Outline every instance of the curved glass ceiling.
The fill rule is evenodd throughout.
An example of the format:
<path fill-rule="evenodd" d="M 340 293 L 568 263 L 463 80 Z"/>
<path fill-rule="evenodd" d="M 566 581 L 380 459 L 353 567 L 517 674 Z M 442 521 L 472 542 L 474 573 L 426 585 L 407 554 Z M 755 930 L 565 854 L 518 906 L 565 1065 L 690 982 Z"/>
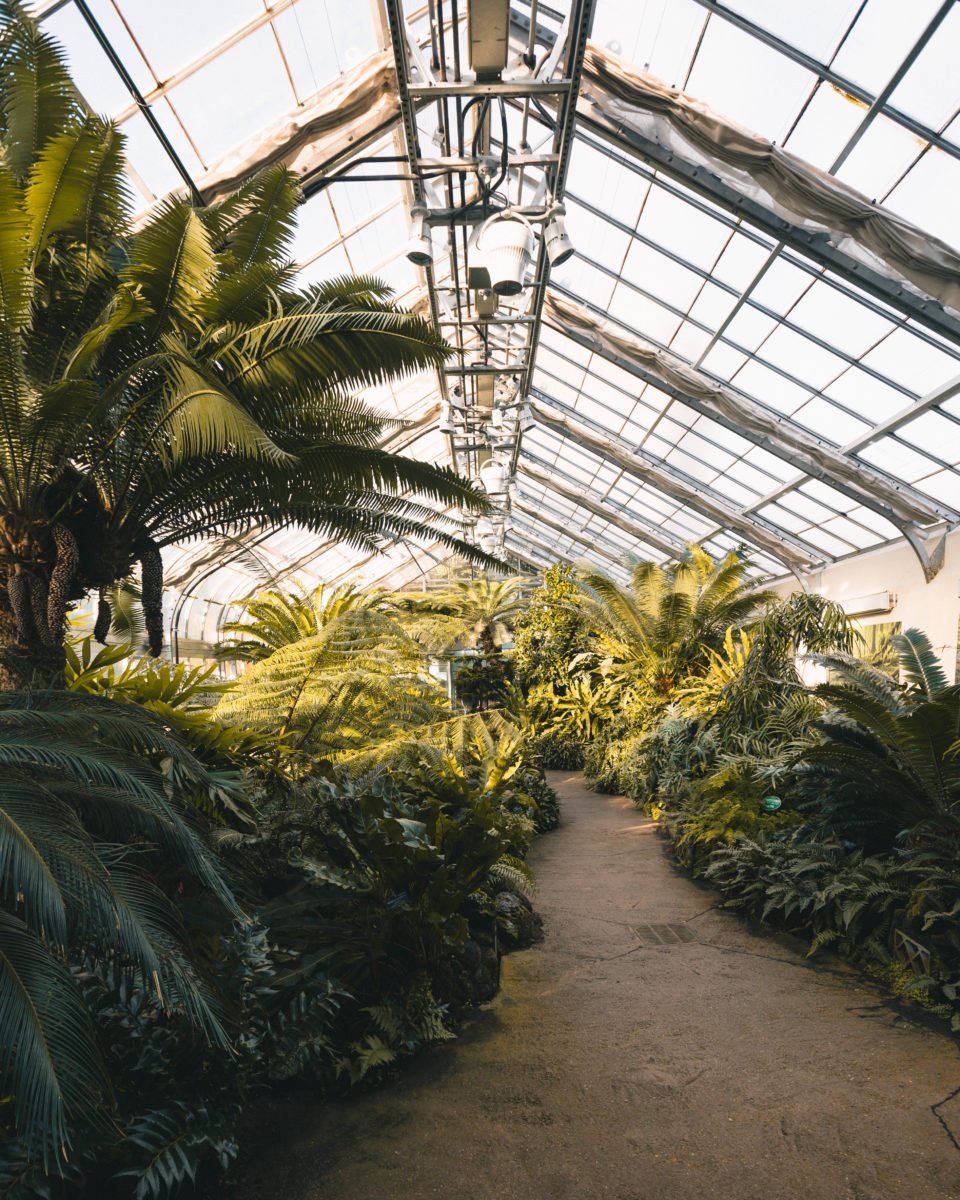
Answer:
<path fill-rule="evenodd" d="M 515 438 L 505 549 L 528 567 L 583 557 L 616 574 L 624 553 L 662 560 L 696 539 L 716 553 L 745 545 L 763 575 L 806 570 L 907 535 L 934 570 L 936 540 L 960 519 L 960 275 L 947 247 L 960 245 L 960 6 L 938 0 L 812 0 L 802 5 L 704 0 L 596 0 L 580 103 L 565 113 L 558 95 L 506 102 L 507 154 L 543 157 L 564 131 L 570 135 L 563 201 L 576 255 L 536 281 L 508 312 L 536 328 L 522 377 L 534 418 Z M 404 302 L 448 315 L 466 253 L 453 232 L 434 229 L 435 264 L 429 273 L 406 260 L 411 135 L 422 159 L 439 159 L 451 100 L 425 90 L 431 64 L 466 49 L 468 3 L 351 0 L 52 0 L 33 9 L 66 48 L 78 88 L 90 108 L 116 118 L 127 137 L 129 178 L 142 214 L 171 190 L 202 189 L 270 156 L 291 159 L 297 121 L 339 106 L 394 61 L 398 20 L 412 31 L 399 68 L 415 118 L 413 132 L 400 121 L 404 90 L 391 73 L 386 108 L 370 100 L 341 137 L 300 138 L 295 160 L 307 186 L 295 251 L 304 283 L 349 271 L 385 277 Z M 937 297 L 898 273 L 851 226 L 840 230 L 801 220 L 707 142 L 692 143 L 617 87 L 620 77 L 674 88 L 719 117 L 713 137 L 750 130 L 859 195 L 873 210 L 920 228 L 940 255 Z M 289 529 L 252 537 L 225 551 L 191 547 L 169 571 L 181 592 L 176 621 L 180 635 L 214 641 L 224 606 L 268 577 L 290 571 L 305 579 L 415 580 L 447 552 L 404 542 L 371 560 Z M 411 455 L 474 470 L 473 450 L 439 425 L 447 384 L 430 374 L 369 397 L 408 425 L 391 436 Z M 537 69 L 584 4 L 533 4 Z M 531 3 L 512 0 L 512 53 L 503 79 L 523 81 Z M 505 185 L 524 197 L 539 176 L 513 166 Z M 469 350 L 481 331 L 461 318 L 450 326 Z M 394 160 L 340 175 L 353 156 Z M 560 80 L 574 59 L 559 54 L 548 80 Z"/>

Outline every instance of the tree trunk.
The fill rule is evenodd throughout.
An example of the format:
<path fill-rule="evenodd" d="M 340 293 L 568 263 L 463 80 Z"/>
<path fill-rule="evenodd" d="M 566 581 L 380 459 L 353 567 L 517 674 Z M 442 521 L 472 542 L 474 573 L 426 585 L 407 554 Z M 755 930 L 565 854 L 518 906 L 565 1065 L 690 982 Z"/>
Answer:
<path fill-rule="evenodd" d="M 18 690 L 28 686 L 44 688 L 62 688 L 64 684 L 65 656 L 62 644 L 45 647 L 37 636 L 28 644 L 17 642 L 16 623 L 4 596 L 0 596 L 0 691 Z"/>

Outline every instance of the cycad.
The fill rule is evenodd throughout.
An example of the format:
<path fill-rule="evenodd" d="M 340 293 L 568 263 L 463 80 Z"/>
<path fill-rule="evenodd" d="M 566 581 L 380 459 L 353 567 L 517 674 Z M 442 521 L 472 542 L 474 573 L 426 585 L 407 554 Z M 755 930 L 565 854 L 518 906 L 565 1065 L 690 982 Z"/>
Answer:
<path fill-rule="evenodd" d="M 201 536 L 235 535 L 255 526 L 294 525 L 373 550 L 395 537 L 426 534 L 485 562 L 455 538 L 456 524 L 441 514 L 448 507 L 484 508 L 482 499 L 454 473 L 377 448 L 387 423 L 352 392 L 441 363 L 449 349 L 425 320 L 394 308 L 387 287 L 373 279 L 342 279 L 298 293 L 288 255 L 299 197 L 295 179 L 280 166 L 263 171 L 227 200 L 202 210 L 178 200 L 165 201 L 137 234 L 130 233 L 120 133 L 81 110 L 59 52 L 13 0 L 0 4 L 0 346 L 0 585 L 4 598 L 0 634 L 0 671 L 7 686 L 38 671 L 56 679 L 62 666 L 61 643 L 67 604 L 91 591 L 105 592 L 140 564 L 143 606 L 151 649 L 158 653 L 162 637 L 162 549 Z"/>
<path fill-rule="evenodd" d="M 703 674 L 712 663 L 711 652 L 721 653 L 729 630 L 748 626 L 774 598 L 771 593 L 757 590 L 748 579 L 749 563 L 733 551 L 717 562 L 700 547 L 692 546 L 678 562 L 662 566 L 648 561 L 633 561 L 629 586 L 624 587 L 599 572 L 586 573 L 581 580 L 586 596 L 581 610 L 607 660 L 608 674 L 629 692 L 647 697 L 654 705 L 668 703 L 681 683 L 691 674 Z"/>
<path fill-rule="evenodd" d="M 817 660 L 831 667 L 837 681 L 817 687 L 816 693 L 829 704 L 829 711 L 817 724 L 822 738 L 801 753 L 795 770 L 801 794 L 842 834 L 867 846 L 868 850 L 889 850 L 899 837 L 909 845 L 936 840 L 955 855 L 960 840 L 960 688 L 949 685 L 926 636 L 913 628 L 892 638 L 906 682 L 899 683 L 875 668 L 843 656 L 824 657 Z"/>
<path fill-rule="evenodd" d="M 226 915 L 236 910 L 220 870 L 196 833 L 193 821 L 157 763 L 164 761 L 201 786 L 205 771 L 156 717 L 91 695 L 6 693 L 0 696 L 0 1076 L 4 1092 L 12 1095 L 16 1126 L 33 1153 L 56 1171 L 69 1157 L 68 1123 L 104 1122 L 110 1101 L 110 1084 L 100 1047 L 69 967 L 83 959 L 112 968 L 169 1013 L 178 1013 L 216 1042 L 225 1042 L 219 1005 L 194 962 L 179 913 L 166 894 L 172 882 L 191 878 L 223 903 Z"/>

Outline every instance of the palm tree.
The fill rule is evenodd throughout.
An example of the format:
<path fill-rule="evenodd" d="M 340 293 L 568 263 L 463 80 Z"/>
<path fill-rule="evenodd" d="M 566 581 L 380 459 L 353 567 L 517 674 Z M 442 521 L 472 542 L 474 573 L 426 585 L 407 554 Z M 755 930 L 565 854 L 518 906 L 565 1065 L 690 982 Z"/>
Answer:
<path fill-rule="evenodd" d="M 418 595 L 401 593 L 392 597 L 400 608 L 415 617 L 431 616 L 437 618 L 446 640 L 445 648 L 464 640 L 488 654 L 497 652 L 507 639 L 513 619 L 523 610 L 524 604 L 520 589 L 521 581 L 515 578 L 496 580 L 482 578 L 456 581 L 448 590 L 434 594 Z"/>
<path fill-rule="evenodd" d="M 177 198 L 164 202 L 142 228 L 133 233 L 123 173 L 123 139 L 113 125 L 82 110 L 59 50 L 13 0 L 0 0 L 0 597 L 0 687 L 38 674 L 56 680 L 62 669 L 62 636 L 67 605 L 93 591 L 102 597 L 97 632 L 104 637 L 111 620 L 104 592 L 140 566 L 143 609 L 152 653 L 162 649 L 162 548 L 196 537 L 240 534 L 254 526 L 294 525 L 374 550 L 390 538 L 428 534 L 480 562 L 487 559 L 455 538 L 457 525 L 436 509 L 486 507 L 472 487 L 453 472 L 387 452 L 377 446 L 388 423 L 353 392 L 442 362 L 449 348 L 427 322 L 392 305 L 389 289 L 373 278 L 342 278 L 298 292 L 289 252 L 300 195 L 294 177 L 281 166 L 265 170 L 220 203 L 201 209 Z"/>
<path fill-rule="evenodd" d="M 271 589 L 239 602 L 243 615 L 237 619 L 225 622 L 223 627 L 225 634 L 237 636 L 223 641 L 217 649 L 217 657 L 222 660 L 253 662 L 261 661 L 281 648 L 318 634 L 332 621 L 347 612 L 363 610 L 392 611 L 384 589 L 364 590 L 349 582 L 330 590 L 322 583 L 310 592 L 296 580 L 287 590 Z"/>
<path fill-rule="evenodd" d="M 678 562 L 661 565 L 646 561 L 633 561 L 629 586 L 623 587 L 600 572 L 586 572 L 580 580 L 585 593 L 581 611 L 607 661 L 609 678 L 622 686 L 628 694 L 642 696 L 655 705 L 667 704 L 683 681 L 708 669 L 714 653 L 722 651 L 728 630 L 746 627 L 777 597 L 772 593 L 755 589 L 748 578 L 749 562 L 733 551 L 717 562 L 701 547 L 691 546 Z"/>

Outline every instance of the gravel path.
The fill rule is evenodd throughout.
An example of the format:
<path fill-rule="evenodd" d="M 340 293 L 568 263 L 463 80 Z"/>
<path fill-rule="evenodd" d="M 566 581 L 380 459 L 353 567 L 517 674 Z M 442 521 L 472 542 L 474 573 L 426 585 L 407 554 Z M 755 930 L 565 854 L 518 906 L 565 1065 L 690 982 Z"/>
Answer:
<path fill-rule="evenodd" d="M 738 918 L 712 909 L 713 895 L 673 870 L 652 824 L 625 800 L 590 794 L 579 775 L 551 774 L 565 804 L 562 828 L 540 840 L 531 857 L 540 885 L 537 904 L 547 926 L 544 944 L 504 959 L 503 992 L 458 1041 L 431 1051 L 406 1069 L 399 1083 L 331 1105 L 287 1096 L 260 1108 L 235 1193 L 239 1200 L 593 1200 L 789 1200 L 958 1200 L 960 1196 L 960 1054 L 951 1038 L 898 1017 L 855 973 L 810 965 L 787 939 L 751 935 Z"/>

